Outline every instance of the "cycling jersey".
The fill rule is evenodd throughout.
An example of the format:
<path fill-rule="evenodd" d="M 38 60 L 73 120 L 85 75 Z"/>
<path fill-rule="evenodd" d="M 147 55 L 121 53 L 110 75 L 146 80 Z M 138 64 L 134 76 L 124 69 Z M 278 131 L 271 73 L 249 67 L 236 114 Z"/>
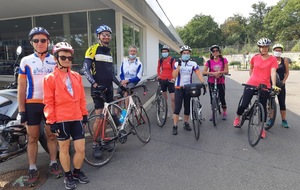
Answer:
<path fill-rule="evenodd" d="M 199 68 L 196 62 L 190 60 L 186 62 L 181 62 L 180 70 L 176 79 L 175 84 L 175 88 L 177 88 L 177 89 L 184 86 L 186 84 L 191 84 L 192 82 L 192 76 L 194 72 L 199 72 Z M 174 69 L 176 69 L 178 65 L 178 62 L 176 62 L 174 66 Z"/>
<path fill-rule="evenodd" d="M 277 60 L 275 57 L 271 56 L 267 59 L 265 60 L 263 60 L 261 55 L 259 54 L 258 54 L 251 58 L 250 64 L 254 66 L 253 69 L 253 71 L 248 81 L 247 80 L 247 84 L 255 86 L 259 86 L 259 84 L 265 84 L 269 89 L 271 86 L 270 80 L 271 74 L 271 69 L 274 68 L 278 68 Z"/>
<path fill-rule="evenodd" d="M 221 59 L 218 59 L 218 62 L 215 62 L 214 59 L 210 59 L 210 61 L 209 59 L 210 65 L 207 61 L 205 65 L 206 66 L 211 70 L 208 71 L 213 72 L 224 71 L 225 67 L 225 64 L 228 64 L 228 62 L 226 58 L 223 58 L 224 64 L 223 63 Z M 225 78 L 224 76 L 220 78 L 218 78 L 217 83 L 220 84 L 224 84 L 225 82 Z M 208 78 L 208 82 L 210 83 L 214 83 L 214 78 L 213 76 L 209 76 Z"/>
<path fill-rule="evenodd" d="M 82 120 L 82 116 L 88 114 L 86 107 L 86 102 L 82 79 L 81 75 L 74 71 L 69 70 L 66 74 L 56 67 L 53 73 L 48 74 L 44 79 L 44 105 L 45 103 L 44 113 L 47 120 L 47 123 L 52 124 L 55 122 L 76 121 Z M 72 92 L 73 90 L 73 96 L 70 92 L 67 87 L 67 83 L 68 77 L 71 84 Z"/>
<path fill-rule="evenodd" d="M 100 43 L 93 45 L 87 49 L 85 56 L 84 67 L 84 73 L 88 81 L 92 84 L 96 83 L 99 85 L 103 85 L 108 87 L 112 86 L 112 81 L 114 80 L 115 81 L 114 69 L 113 60 L 110 50 L 110 48 L 103 46 Z"/>
<path fill-rule="evenodd" d="M 129 83 L 137 83 L 141 80 L 142 76 L 142 63 L 136 58 L 137 59 L 133 60 L 126 59 L 122 62 L 120 74 L 120 79 L 123 80 L 129 80 Z"/>
<path fill-rule="evenodd" d="M 43 99 L 43 90 L 42 83 L 44 76 L 45 76 L 53 71 L 56 64 L 52 55 L 48 53 L 43 61 L 34 53 L 33 54 L 23 57 L 20 63 L 19 76 L 21 78 L 26 78 L 27 80 L 26 99 L 26 103 L 42 103 Z"/>
<path fill-rule="evenodd" d="M 175 60 L 175 58 L 172 64 L 170 63 L 172 58 L 171 56 L 166 57 L 168 58 L 162 59 L 162 63 L 161 64 L 160 59 L 158 60 L 157 71 L 157 75 L 159 79 L 166 80 L 171 80 L 173 78 L 172 74 L 174 66 Z"/>

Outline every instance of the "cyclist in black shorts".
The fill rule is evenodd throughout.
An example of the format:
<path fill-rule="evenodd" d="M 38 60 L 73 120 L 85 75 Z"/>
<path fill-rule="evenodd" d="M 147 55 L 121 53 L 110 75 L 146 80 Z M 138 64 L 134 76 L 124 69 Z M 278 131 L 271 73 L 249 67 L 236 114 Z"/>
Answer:
<path fill-rule="evenodd" d="M 96 30 L 96 34 L 99 41 L 100 42 L 89 47 L 86 52 L 83 66 L 84 74 L 89 82 L 91 83 L 91 91 L 105 88 L 107 89 L 104 93 L 107 102 L 113 101 L 113 82 L 119 86 L 124 90 L 127 89 L 121 85 L 114 72 L 113 59 L 112 54 L 108 45 L 110 41 L 112 36 L 112 32 L 111 28 L 106 25 L 100 25 Z M 94 103 L 95 107 L 95 114 L 100 114 L 103 107 L 104 107 L 104 103 L 102 99 L 97 99 L 93 98 Z M 97 147 L 95 142 L 94 145 L 94 154 L 96 158 L 101 157 L 101 151 Z M 100 121 L 96 121 L 94 126 L 94 130 L 96 130 L 96 127 Z"/>
<path fill-rule="evenodd" d="M 34 53 L 27 56 L 23 57 L 20 63 L 20 66 L 18 82 L 18 99 L 19 113 L 21 116 L 21 123 L 26 125 L 28 140 L 27 152 L 28 156 L 29 167 L 27 185 L 33 187 L 38 183 L 39 172 L 36 165 L 38 148 L 38 142 L 40 131 L 40 126 L 41 122 L 44 117 L 43 111 L 44 107 L 43 100 L 43 90 L 42 83 L 44 76 L 53 71 L 55 64 L 53 56 L 48 53 L 48 46 L 50 43 L 50 35 L 47 30 L 41 27 L 34 27 L 29 34 L 29 40 L 34 49 Z M 51 133 L 49 125 L 45 125 L 45 129 L 50 157 L 50 164 L 49 171 L 54 178 L 59 178 L 62 176 L 62 172 L 59 168 L 56 158 L 57 152 L 57 138 Z"/>
<path fill-rule="evenodd" d="M 175 80 L 172 75 L 172 73 L 174 69 L 174 65 L 176 61 L 175 59 L 170 56 L 169 51 L 170 53 L 170 48 L 166 45 L 164 45 L 161 50 L 161 54 L 162 56 L 158 61 L 157 70 L 157 74 L 158 78 L 163 94 L 167 101 L 168 97 L 167 94 L 167 90 L 168 90 L 171 100 L 172 111 L 174 112 L 175 107 L 175 103 L 173 102 L 175 101 L 174 94 L 175 90 L 175 86 L 174 84 Z M 179 120 L 182 120 L 181 116 L 180 118 L 179 116 Z M 169 118 L 169 114 L 168 112 L 168 116 Z"/>

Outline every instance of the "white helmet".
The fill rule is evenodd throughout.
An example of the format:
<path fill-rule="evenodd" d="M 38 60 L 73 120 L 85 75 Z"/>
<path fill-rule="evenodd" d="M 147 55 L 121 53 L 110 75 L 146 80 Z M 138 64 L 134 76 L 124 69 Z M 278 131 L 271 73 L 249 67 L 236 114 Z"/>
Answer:
<path fill-rule="evenodd" d="M 282 44 L 278 43 L 274 45 L 272 49 L 274 50 L 276 48 L 281 48 L 283 52 L 283 48 L 284 49 Z"/>
<path fill-rule="evenodd" d="M 74 50 L 71 45 L 66 42 L 60 42 L 56 44 L 53 46 L 53 54 L 58 53 L 56 52 L 62 51 L 62 50 L 71 52 L 72 55 L 74 52 Z"/>
<path fill-rule="evenodd" d="M 270 46 L 271 44 L 271 40 L 267 38 L 260 38 L 262 39 L 258 40 L 257 45 L 260 46 Z"/>
<path fill-rule="evenodd" d="M 191 53 L 192 50 L 189 46 L 185 45 L 180 48 L 180 53 L 182 53 L 184 51 L 190 51 Z"/>
<path fill-rule="evenodd" d="M 169 46 L 165 45 L 164 44 L 161 50 L 166 50 L 170 51 L 170 50 Z"/>

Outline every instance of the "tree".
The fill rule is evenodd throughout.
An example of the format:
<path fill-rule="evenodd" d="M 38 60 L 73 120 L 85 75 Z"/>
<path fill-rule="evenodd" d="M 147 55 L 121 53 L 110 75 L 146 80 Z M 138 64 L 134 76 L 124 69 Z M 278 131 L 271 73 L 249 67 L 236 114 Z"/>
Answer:
<path fill-rule="evenodd" d="M 245 44 L 247 41 L 247 36 L 246 32 L 247 20 L 246 18 L 238 14 L 234 14 L 234 16 L 229 18 L 225 20 L 224 24 L 223 24 L 220 26 L 223 36 L 225 40 L 225 44 L 228 45 L 241 44 Z"/>
<path fill-rule="evenodd" d="M 192 19 L 187 25 L 182 28 L 177 28 L 178 31 L 180 36 L 186 45 L 188 45 L 193 48 L 209 47 L 213 44 L 220 44 L 223 40 L 222 33 L 216 22 L 214 22 L 213 18 L 210 16 L 206 16 L 201 14 L 199 15 L 195 15 Z"/>

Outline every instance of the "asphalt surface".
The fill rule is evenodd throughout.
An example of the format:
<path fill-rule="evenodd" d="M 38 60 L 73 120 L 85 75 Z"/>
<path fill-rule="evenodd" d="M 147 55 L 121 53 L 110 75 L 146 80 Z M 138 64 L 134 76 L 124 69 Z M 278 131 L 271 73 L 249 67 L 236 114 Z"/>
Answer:
<path fill-rule="evenodd" d="M 228 108 L 228 119 L 224 121 L 220 120 L 217 128 L 208 120 L 211 114 L 208 94 L 200 97 L 204 108 L 204 115 L 207 119 L 201 129 L 200 140 L 195 140 L 193 133 L 184 130 L 180 121 L 177 137 L 172 135 L 172 121 L 169 117 L 165 126 L 161 128 L 156 125 L 155 110 L 149 103 L 156 88 L 155 83 L 147 84 L 149 91 L 147 96 L 143 97 L 143 101 L 146 105 L 152 128 L 152 137 L 150 142 L 146 145 L 140 142 L 136 136 L 130 135 L 126 144 L 117 144 L 117 150 L 111 161 L 106 165 L 100 168 L 89 166 L 85 162 L 82 169 L 91 181 L 87 184 L 78 184 L 77 189 L 142 190 L 164 189 L 181 190 L 185 189 L 192 190 L 204 189 L 219 190 L 247 190 L 266 189 L 279 190 L 284 189 L 293 190 L 300 189 L 299 179 L 300 175 L 300 146 L 299 109 L 300 105 L 299 100 L 300 94 L 299 87 L 300 71 L 291 71 L 287 84 L 287 118 L 291 127 L 287 129 L 280 127 L 281 120 L 278 114 L 275 126 L 267 132 L 267 138 L 261 140 L 257 146 L 253 148 L 248 144 L 247 135 L 247 121 L 240 130 L 233 128 L 232 124 L 239 99 L 242 93 L 242 85 L 248 78 L 248 71 L 240 71 L 230 70 L 231 76 L 227 77 L 226 96 Z M 0 174 L 14 170 L 27 169 L 26 153 L 0 164 Z M 63 180 L 48 177 L 45 183 L 41 185 L 38 189 L 50 190 L 55 189 L 64 189 Z M 48 155 L 40 148 L 38 158 L 38 167 L 44 167 L 48 165 Z"/>

